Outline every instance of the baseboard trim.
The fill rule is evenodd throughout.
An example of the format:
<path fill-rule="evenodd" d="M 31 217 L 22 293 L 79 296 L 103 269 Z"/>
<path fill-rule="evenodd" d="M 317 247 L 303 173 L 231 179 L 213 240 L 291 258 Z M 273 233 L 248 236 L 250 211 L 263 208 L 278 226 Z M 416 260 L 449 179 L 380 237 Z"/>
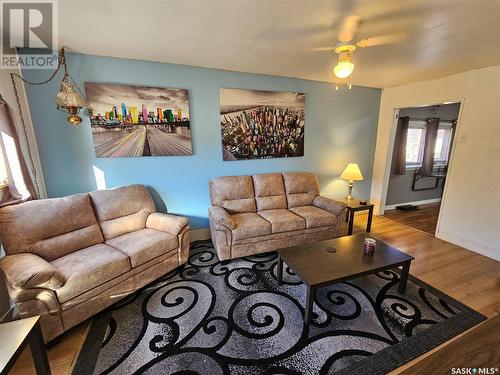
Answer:
<path fill-rule="evenodd" d="M 384 210 L 389 210 L 397 208 L 395 207 L 397 206 L 410 204 L 413 205 L 420 205 L 425 204 L 436 203 L 441 202 L 442 198 L 435 198 L 433 199 L 423 200 L 419 201 L 407 202 L 400 203 L 388 205 L 385 205 Z"/>
<path fill-rule="evenodd" d="M 474 240 L 471 240 L 455 234 L 441 230 L 436 233 L 435 237 L 440 239 L 462 247 L 469 250 L 493 259 L 500 262 L 500 252 L 494 248 L 499 249 L 498 244 L 481 243 Z"/>
<path fill-rule="evenodd" d="M 211 238 L 211 236 L 209 228 L 199 228 L 195 229 L 191 229 L 190 232 L 190 242 L 192 242 L 202 240 L 206 240 Z"/>

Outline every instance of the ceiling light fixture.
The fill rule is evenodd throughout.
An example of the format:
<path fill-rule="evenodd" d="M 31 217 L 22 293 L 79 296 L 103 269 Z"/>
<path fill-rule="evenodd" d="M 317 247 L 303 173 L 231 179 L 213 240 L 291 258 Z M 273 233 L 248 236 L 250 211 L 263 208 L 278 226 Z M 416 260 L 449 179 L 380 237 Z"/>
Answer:
<path fill-rule="evenodd" d="M 339 61 L 337 65 L 334 68 L 334 72 L 337 77 L 342 79 L 347 77 L 350 76 L 354 68 L 354 64 L 353 63 L 349 61 L 343 60 L 344 61 Z"/>
<path fill-rule="evenodd" d="M 47 80 L 40 82 L 32 82 L 25 79 L 18 74 L 14 73 L 11 73 L 11 78 L 17 98 L 18 97 L 17 88 L 14 79 L 16 77 L 28 84 L 37 86 L 45 84 L 53 80 L 61 68 L 63 68 L 64 73 L 59 90 L 56 96 L 56 101 L 57 109 L 70 113 L 67 119 L 68 122 L 76 127 L 82 122 L 82 118 L 77 114 L 81 108 L 90 108 L 81 90 L 69 73 L 66 61 L 65 50 L 62 46 L 59 51 L 58 60 L 58 65 L 56 69 Z M 20 103 L 18 99 L 18 107 L 20 111 L 21 109 Z M 21 117 L 23 121 L 25 120 Z"/>
<path fill-rule="evenodd" d="M 355 66 L 352 60 L 352 54 L 356 48 L 354 45 L 347 44 L 338 45 L 335 49 L 335 51 L 339 56 L 338 63 L 334 66 L 333 71 L 336 77 L 340 79 L 345 79 L 351 76 Z M 349 90 L 352 86 L 350 80 L 348 83 Z M 338 83 L 337 81 L 336 89 L 338 90 Z"/>

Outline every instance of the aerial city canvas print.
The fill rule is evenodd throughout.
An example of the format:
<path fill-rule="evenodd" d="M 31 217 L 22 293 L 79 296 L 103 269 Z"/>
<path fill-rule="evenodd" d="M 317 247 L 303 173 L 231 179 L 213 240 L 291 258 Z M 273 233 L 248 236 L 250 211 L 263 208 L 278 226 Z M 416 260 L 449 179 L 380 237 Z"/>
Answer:
<path fill-rule="evenodd" d="M 220 92 L 220 110 L 223 154 L 223 160 L 259 159 L 304 156 L 305 101 L 305 94 L 292 92 L 280 92 L 236 89 L 230 89 L 222 88 Z"/>
<path fill-rule="evenodd" d="M 186 89 L 166 88 L 100 83 L 85 83 L 85 88 L 87 99 L 91 108 L 90 113 L 91 126 L 96 156 L 100 158 L 129 157 L 156 156 L 171 156 L 192 155 L 191 133 L 189 112 L 188 93 Z"/>

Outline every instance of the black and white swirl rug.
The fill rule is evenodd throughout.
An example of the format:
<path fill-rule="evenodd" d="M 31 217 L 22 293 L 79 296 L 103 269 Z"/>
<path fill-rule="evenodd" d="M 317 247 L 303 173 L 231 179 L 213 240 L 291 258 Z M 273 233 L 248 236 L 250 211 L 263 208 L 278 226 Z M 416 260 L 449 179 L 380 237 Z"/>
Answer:
<path fill-rule="evenodd" d="M 94 319 L 72 374 L 325 374 L 341 373 L 352 374 L 379 374 L 395 368 L 483 320 L 483 316 L 410 275 L 405 295 L 398 294 L 399 273 L 389 271 L 322 288 L 316 292 L 312 323 L 307 327 L 303 322 L 306 288 L 286 266 L 283 285 L 277 286 L 277 256 L 275 252 L 223 262 L 219 261 L 210 242 L 198 242 L 192 245 L 189 260 L 185 267 L 174 271 L 115 305 Z"/>

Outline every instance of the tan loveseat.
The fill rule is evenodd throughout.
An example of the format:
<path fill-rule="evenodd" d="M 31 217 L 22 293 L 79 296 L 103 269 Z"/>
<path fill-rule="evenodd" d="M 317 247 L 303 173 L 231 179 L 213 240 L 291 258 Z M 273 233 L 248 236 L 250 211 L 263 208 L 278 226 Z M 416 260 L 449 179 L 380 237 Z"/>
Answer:
<path fill-rule="evenodd" d="M 32 201 L 0 209 L 0 238 L 7 255 L 0 259 L 0 268 L 4 274 L 11 298 L 15 301 L 21 317 L 40 315 L 44 340 L 48 341 L 107 307 L 122 298 L 186 262 L 189 248 L 189 228 L 187 218 L 156 212 L 155 205 L 147 189 L 140 184 L 58 198 Z"/>
<path fill-rule="evenodd" d="M 335 238 L 341 235 L 346 213 L 346 207 L 343 203 L 319 196 L 319 185 L 316 176 L 311 173 L 284 173 L 280 174 L 259 174 L 251 176 L 226 176 L 212 179 L 209 185 L 211 204 L 209 211 L 209 220 L 212 240 L 221 260 L 231 259 L 311 242 Z"/>

